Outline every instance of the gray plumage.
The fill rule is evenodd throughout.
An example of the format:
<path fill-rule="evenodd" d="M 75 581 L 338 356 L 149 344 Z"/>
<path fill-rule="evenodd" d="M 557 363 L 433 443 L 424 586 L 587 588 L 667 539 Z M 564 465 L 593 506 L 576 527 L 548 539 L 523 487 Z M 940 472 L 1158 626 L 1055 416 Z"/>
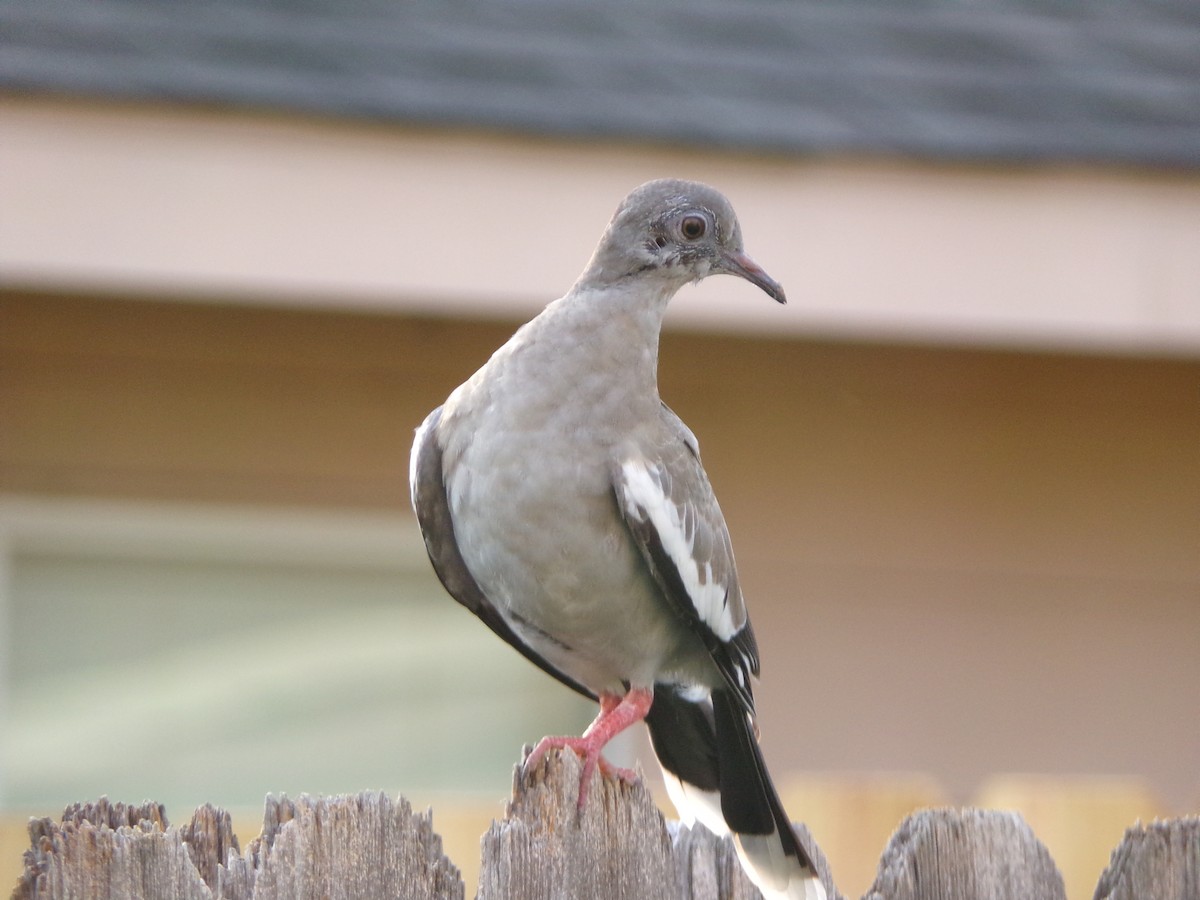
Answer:
<path fill-rule="evenodd" d="M 784 303 L 782 288 L 744 254 L 739 224 L 728 201 L 711 187 L 667 179 L 638 187 L 619 207 L 585 270 L 571 290 L 519 330 L 418 429 L 411 469 L 413 500 L 434 566 L 450 593 L 535 663 L 567 685 L 602 701 L 601 724 L 619 698 L 651 697 L 627 719 L 646 718 L 664 769 L 685 785 L 678 802 L 711 807 L 694 814 L 712 826 L 728 825 L 756 849 L 747 866 L 760 885 L 797 897 L 820 897 L 809 859 L 791 833 L 754 741 L 751 676 L 758 673 L 758 653 L 740 588 L 726 525 L 702 465 L 695 436 L 659 398 L 657 380 L 659 334 L 668 303 L 682 285 L 718 273 L 737 274 Z M 608 733 L 602 730 L 585 752 L 597 754 Z M 582 749 L 586 737 L 558 743 Z"/>

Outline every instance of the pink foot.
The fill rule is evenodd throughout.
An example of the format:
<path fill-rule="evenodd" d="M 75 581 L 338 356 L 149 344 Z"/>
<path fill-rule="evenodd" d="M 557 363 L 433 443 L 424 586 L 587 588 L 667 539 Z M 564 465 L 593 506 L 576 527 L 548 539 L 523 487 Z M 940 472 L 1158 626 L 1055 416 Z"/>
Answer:
<path fill-rule="evenodd" d="M 550 748 L 569 748 L 582 757 L 584 762 L 577 805 L 580 812 L 585 807 L 592 775 L 598 766 L 603 774 L 619 777 L 631 783 L 637 780 L 636 772 L 614 766 L 602 757 L 602 749 L 611 739 L 631 725 L 643 719 L 649 710 L 653 697 L 652 689 L 632 689 L 623 697 L 614 694 L 602 693 L 600 697 L 601 712 L 581 737 L 544 737 L 534 748 L 524 762 L 525 772 L 533 771 Z"/>
<path fill-rule="evenodd" d="M 636 771 L 630 768 L 620 767 L 613 764 L 601 755 L 598 763 L 598 767 L 603 776 L 620 780 L 628 784 L 636 784 L 641 781 L 640 777 Z"/>

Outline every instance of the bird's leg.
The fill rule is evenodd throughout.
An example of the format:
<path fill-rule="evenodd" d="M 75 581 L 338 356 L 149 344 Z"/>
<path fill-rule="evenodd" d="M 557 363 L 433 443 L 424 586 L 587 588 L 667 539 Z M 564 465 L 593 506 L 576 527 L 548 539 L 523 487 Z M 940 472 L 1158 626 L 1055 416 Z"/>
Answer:
<path fill-rule="evenodd" d="M 602 749 L 611 739 L 630 726 L 644 719 L 650 708 L 654 692 L 649 688 L 633 688 L 623 696 L 610 693 L 600 693 L 601 712 L 581 737 L 544 737 L 534 748 L 525 761 L 525 771 L 531 771 L 550 748 L 569 748 L 583 757 L 584 763 L 579 790 L 578 807 L 581 811 L 585 807 L 591 776 L 599 765 L 602 772 L 626 778 L 634 777 L 632 772 L 612 766 L 602 757 Z"/>
<path fill-rule="evenodd" d="M 597 765 L 603 775 L 620 779 L 632 784 L 639 780 L 635 770 L 617 766 L 608 761 L 603 755 L 599 753 Z M 625 695 L 602 693 L 599 698 L 601 712 L 585 732 L 583 737 L 588 737 L 597 724 L 616 709 L 625 699 Z M 640 716 L 631 720 L 628 724 L 610 732 L 610 739 L 616 736 L 620 731 L 644 717 L 646 713 L 642 712 Z"/>

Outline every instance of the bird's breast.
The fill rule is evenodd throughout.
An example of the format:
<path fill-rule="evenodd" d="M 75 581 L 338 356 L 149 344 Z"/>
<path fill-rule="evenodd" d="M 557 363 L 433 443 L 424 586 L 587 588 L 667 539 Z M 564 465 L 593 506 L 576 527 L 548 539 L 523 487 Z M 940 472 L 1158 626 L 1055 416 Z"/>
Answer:
<path fill-rule="evenodd" d="M 595 690 L 616 690 L 621 682 L 650 683 L 662 661 L 674 651 L 673 622 L 619 514 L 611 485 L 610 448 L 586 427 L 548 433 L 546 429 L 513 429 L 511 417 L 478 424 L 446 478 L 456 537 L 464 560 L 478 584 L 512 627 L 541 654 Z"/>

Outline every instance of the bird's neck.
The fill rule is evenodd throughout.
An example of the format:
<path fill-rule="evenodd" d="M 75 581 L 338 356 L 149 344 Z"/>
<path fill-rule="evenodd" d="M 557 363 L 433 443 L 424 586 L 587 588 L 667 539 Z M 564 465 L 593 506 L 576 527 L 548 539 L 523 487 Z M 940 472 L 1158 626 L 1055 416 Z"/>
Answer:
<path fill-rule="evenodd" d="M 617 390 L 628 395 L 629 402 L 658 402 L 657 379 L 659 340 L 664 314 L 675 288 L 665 284 L 662 290 L 650 289 L 644 283 L 637 285 L 612 285 L 597 289 L 578 285 L 564 297 L 548 306 L 535 323 L 568 339 L 555 345 L 568 348 L 566 358 L 544 360 L 549 374 L 561 365 L 563 373 L 595 373 L 597 384 L 575 383 L 574 388 L 584 398 L 593 390 Z"/>

